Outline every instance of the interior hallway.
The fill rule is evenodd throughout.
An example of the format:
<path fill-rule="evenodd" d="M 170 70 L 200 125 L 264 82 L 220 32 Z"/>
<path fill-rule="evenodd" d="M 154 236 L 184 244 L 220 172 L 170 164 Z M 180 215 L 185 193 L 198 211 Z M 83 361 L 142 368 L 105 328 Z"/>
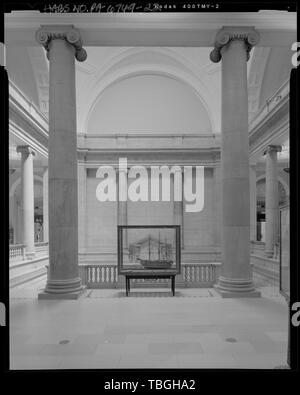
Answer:
<path fill-rule="evenodd" d="M 270 369 L 286 367 L 287 343 L 288 310 L 285 300 L 278 292 L 278 288 L 268 283 L 260 277 L 255 276 L 256 284 L 262 292 L 262 298 L 223 299 L 213 288 L 197 289 L 177 289 L 175 297 L 171 297 L 168 288 L 152 290 L 133 289 L 130 297 L 126 298 L 124 291 L 119 289 L 87 290 L 84 296 L 77 301 L 59 300 L 36 300 L 36 292 L 44 286 L 45 278 L 38 279 L 28 284 L 11 289 L 10 322 L 10 344 L 11 350 L 10 369 L 81 369 L 96 368 L 100 369 L 131 368 L 213 368 Z"/>

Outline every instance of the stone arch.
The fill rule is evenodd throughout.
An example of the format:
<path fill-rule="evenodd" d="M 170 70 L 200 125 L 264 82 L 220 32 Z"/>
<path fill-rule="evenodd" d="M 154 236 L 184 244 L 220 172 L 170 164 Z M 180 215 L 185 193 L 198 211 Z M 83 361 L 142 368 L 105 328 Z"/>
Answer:
<path fill-rule="evenodd" d="M 289 187 L 285 180 L 282 177 L 278 176 L 278 181 L 281 185 L 284 191 L 285 197 L 288 197 L 289 195 Z M 256 184 L 261 181 L 266 179 L 266 175 L 263 174 L 263 175 L 258 176 L 256 179 Z"/>
<path fill-rule="evenodd" d="M 89 117 L 92 109 L 102 92 L 112 83 L 131 76 L 141 74 L 156 74 L 164 76 L 168 76 L 186 84 L 195 92 L 206 110 L 211 123 L 213 133 L 220 133 L 220 121 L 215 110 L 216 103 L 208 85 L 206 81 L 200 77 L 201 70 L 196 69 L 195 65 L 182 55 L 168 48 L 129 48 L 120 52 L 106 63 L 104 67 L 97 73 L 97 76 L 90 80 L 87 87 L 88 95 L 82 98 L 79 107 L 82 110 L 78 117 L 78 131 L 82 132 L 86 131 Z M 150 51 L 160 56 L 159 62 L 143 62 L 143 63 L 127 65 L 122 64 L 126 59 L 129 63 L 131 57 L 141 54 L 148 54 Z"/>

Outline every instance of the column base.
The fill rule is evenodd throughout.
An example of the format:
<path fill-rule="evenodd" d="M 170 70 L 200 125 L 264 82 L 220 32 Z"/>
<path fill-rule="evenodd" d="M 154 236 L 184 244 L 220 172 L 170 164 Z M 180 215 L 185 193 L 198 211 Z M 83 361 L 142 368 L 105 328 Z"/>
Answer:
<path fill-rule="evenodd" d="M 52 294 L 44 291 L 38 294 L 38 300 L 76 300 L 80 298 L 85 292 L 86 291 L 86 287 L 82 287 L 82 290 L 78 292 L 67 293 L 63 294 Z"/>
<path fill-rule="evenodd" d="M 217 283 L 214 287 L 217 292 L 224 298 L 247 298 L 260 297 L 261 295 L 260 291 L 255 290 L 253 282 L 251 279 L 231 279 L 225 278 L 220 276 Z"/>
<path fill-rule="evenodd" d="M 48 280 L 45 290 L 38 294 L 38 299 L 77 299 L 85 292 L 86 288 L 82 286 L 80 277 L 75 279 L 65 280 Z"/>

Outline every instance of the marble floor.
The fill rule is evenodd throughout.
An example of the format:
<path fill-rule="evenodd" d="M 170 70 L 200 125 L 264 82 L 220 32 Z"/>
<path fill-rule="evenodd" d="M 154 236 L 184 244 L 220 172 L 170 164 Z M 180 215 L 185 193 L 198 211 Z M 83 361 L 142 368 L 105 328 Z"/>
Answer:
<path fill-rule="evenodd" d="M 87 290 L 80 300 L 51 301 L 35 299 L 38 291 L 43 288 L 45 279 L 41 278 L 10 290 L 10 368 L 15 370 L 24 369 L 65 369 L 168 368 L 190 369 L 209 368 L 270 369 L 286 367 L 288 324 L 288 309 L 285 301 L 280 295 L 276 286 L 261 282 L 262 298 L 252 299 L 222 299 L 214 289 L 177 289 L 175 298 L 171 296 L 169 289 L 133 289 L 130 297 L 125 297 L 124 291 L 115 289 L 105 290 Z"/>

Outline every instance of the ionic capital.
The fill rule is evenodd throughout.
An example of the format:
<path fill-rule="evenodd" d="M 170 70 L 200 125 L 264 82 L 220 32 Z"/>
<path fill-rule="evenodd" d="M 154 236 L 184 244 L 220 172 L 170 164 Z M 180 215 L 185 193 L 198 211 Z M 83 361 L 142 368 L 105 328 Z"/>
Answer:
<path fill-rule="evenodd" d="M 269 153 L 276 152 L 281 152 L 282 148 L 280 145 L 269 145 L 264 152 L 264 155 Z"/>
<path fill-rule="evenodd" d="M 43 45 L 47 52 L 47 57 L 49 60 L 49 54 L 51 40 L 58 39 L 64 40 L 75 48 L 75 56 L 78 61 L 82 62 L 86 60 L 87 56 L 87 52 L 82 46 L 82 42 L 80 34 L 78 30 L 73 27 L 73 25 L 71 25 L 66 28 L 54 26 L 42 26 L 36 33 L 36 39 L 39 44 Z"/>
<path fill-rule="evenodd" d="M 21 145 L 17 146 L 17 150 L 16 148 L 17 153 L 21 153 L 21 154 L 26 156 L 30 155 L 30 154 L 34 156 L 35 155 L 35 151 L 28 145 Z"/>
<path fill-rule="evenodd" d="M 221 49 L 232 41 L 237 40 L 244 41 L 247 54 L 247 60 L 249 60 L 252 47 L 258 43 L 260 38 L 259 33 L 252 27 L 223 27 L 217 34 L 215 40 L 214 48 L 210 54 L 210 58 L 212 62 L 217 63 L 221 60 L 222 56 L 221 53 Z"/>

